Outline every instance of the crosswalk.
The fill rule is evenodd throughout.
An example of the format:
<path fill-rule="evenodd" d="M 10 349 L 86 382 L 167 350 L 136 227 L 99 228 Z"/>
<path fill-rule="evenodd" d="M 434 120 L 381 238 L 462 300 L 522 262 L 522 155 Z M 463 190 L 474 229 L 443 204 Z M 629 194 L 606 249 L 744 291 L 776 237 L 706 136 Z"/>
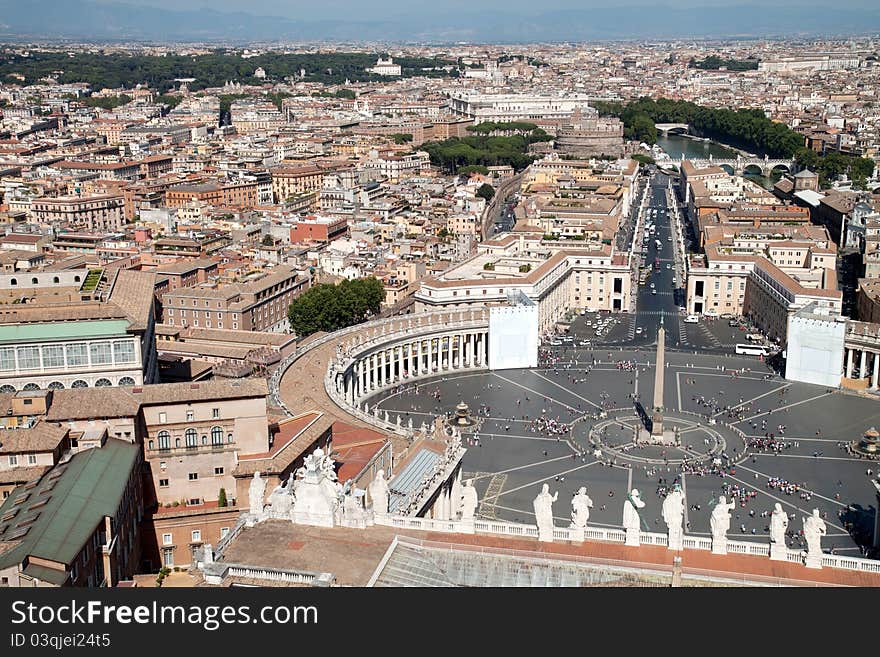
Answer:
<path fill-rule="evenodd" d="M 708 330 L 704 324 L 700 323 L 701 324 L 697 324 L 701 332 L 713 347 L 720 348 L 724 346 L 713 333 Z"/>
<path fill-rule="evenodd" d="M 688 338 L 684 322 L 678 321 L 679 336 L 680 344 L 684 345 L 688 344 Z"/>

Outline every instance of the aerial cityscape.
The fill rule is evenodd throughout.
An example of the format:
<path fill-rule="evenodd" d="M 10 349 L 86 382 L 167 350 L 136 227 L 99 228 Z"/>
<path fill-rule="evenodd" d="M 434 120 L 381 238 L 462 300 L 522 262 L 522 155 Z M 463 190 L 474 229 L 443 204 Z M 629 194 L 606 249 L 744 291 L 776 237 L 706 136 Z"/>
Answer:
<path fill-rule="evenodd" d="M 748 32 L 739 23 L 682 32 L 660 20 L 656 33 L 577 33 L 578 18 L 560 33 L 560 2 L 531 33 L 509 16 L 493 37 L 432 23 L 433 32 L 405 37 L 409 14 L 377 27 L 357 11 L 341 27 L 315 12 L 315 37 L 269 1 L 256 3 L 235 32 L 226 22 L 237 2 L 211 9 L 162 1 L 121 22 L 119 4 L 87 3 L 66 31 L 33 15 L 10 15 L 0 27 L 0 476 L 0 587 L 689 587 L 880 586 L 880 22 L 876 8 L 851 2 L 825 31 L 807 16 L 787 38 L 774 18 Z M 206 16 L 204 30 L 178 22 L 166 40 L 148 31 L 172 12 Z M 864 13 L 863 33 L 843 21 Z"/>

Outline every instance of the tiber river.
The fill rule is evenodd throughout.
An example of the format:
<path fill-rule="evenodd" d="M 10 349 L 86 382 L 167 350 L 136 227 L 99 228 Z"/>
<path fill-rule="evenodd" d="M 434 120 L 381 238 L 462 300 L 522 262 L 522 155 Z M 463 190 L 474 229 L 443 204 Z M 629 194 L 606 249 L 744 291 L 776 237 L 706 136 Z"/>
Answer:
<path fill-rule="evenodd" d="M 685 159 L 697 157 L 708 159 L 710 154 L 716 158 L 736 158 L 737 152 L 714 141 L 706 141 L 689 138 L 678 134 L 671 134 L 667 136 L 658 133 L 657 145 L 665 151 L 673 161 L 678 162 L 684 154 Z M 746 176 L 769 190 L 775 182 L 779 180 L 779 173 L 776 173 L 772 180 L 760 175 L 748 174 Z"/>

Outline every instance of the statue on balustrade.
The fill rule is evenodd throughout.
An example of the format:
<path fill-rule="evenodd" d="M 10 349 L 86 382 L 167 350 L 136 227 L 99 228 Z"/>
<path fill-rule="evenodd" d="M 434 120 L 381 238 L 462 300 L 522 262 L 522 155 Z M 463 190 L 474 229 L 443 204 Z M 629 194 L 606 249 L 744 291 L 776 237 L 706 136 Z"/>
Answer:
<path fill-rule="evenodd" d="M 571 528 L 585 529 L 590 515 L 590 510 L 593 506 L 593 502 L 586 492 L 586 487 L 581 487 L 572 499 Z"/>
<path fill-rule="evenodd" d="M 383 514 L 388 514 L 389 498 L 389 489 L 388 484 L 385 478 L 385 470 L 379 469 L 373 481 L 369 484 L 368 489 L 369 494 L 372 501 L 374 513 Z"/>
<path fill-rule="evenodd" d="M 465 485 L 461 492 L 461 520 L 473 520 L 478 503 L 478 497 L 477 492 L 473 485 L 473 479 L 470 479 L 465 482 Z"/>
<path fill-rule="evenodd" d="M 552 505 L 558 498 L 558 491 L 552 495 L 549 492 L 549 485 L 545 483 L 542 487 L 542 490 L 534 500 L 533 507 L 539 534 L 539 541 L 552 541 L 554 527 L 552 509 Z"/>
<path fill-rule="evenodd" d="M 683 526 L 682 528 L 684 509 L 685 503 L 684 496 L 679 485 L 675 485 L 672 491 L 668 493 L 662 504 L 662 515 L 668 529 L 668 548 L 672 550 L 683 550 Z"/>
<path fill-rule="evenodd" d="M 248 502 L 250 512 L 253 516 L 260 517 L 263 511 L 264 499 L 266 484 L 266 480 L 262 478 L 260 472 L 256 471 L 253 476 L 251 483 L 249 487 Z"/>
<path fill-rule="evenodd" d="M 726 553 L 726 535 L 729 530 L 731 517 L 731 513 L 736 507 L 736 502 L 727 503 L 726 496 L 722 495 L 718 497 L 718 502 L 713 509 L 710 518 L 710 525 L 713 543 L 713 550 L 722 553 Z"/>
<path fill-rule="evenodd" d="M 784 548 L 786 547 L 785 536 L 789 523 L 789 519 L 787 515 L 783 510 L 781 504 L 777 502 L 771 514 L 770 527 L 770 535 L 771 543 Z"/>
<path fill-rule="evenodd" d="M 821 555 L 821 538 L 827 534 L 827 528 L 825 523 L 820 516 L 818 509 L 814 509 L 811 516 L 803 518 L 803 531 L 807 546 L 807 552 L 809 556 L 815 557 Z"/>

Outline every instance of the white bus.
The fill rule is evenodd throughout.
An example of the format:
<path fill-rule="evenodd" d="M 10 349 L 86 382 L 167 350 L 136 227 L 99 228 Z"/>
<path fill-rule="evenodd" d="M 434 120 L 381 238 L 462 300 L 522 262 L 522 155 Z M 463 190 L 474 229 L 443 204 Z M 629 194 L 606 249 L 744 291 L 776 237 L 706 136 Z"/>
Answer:
<path fill-rule="evenodd" d="M 744 344 L 736 344 L 735 350 L 736 354 L 752 355 L 759 356 L 765 356 L 769 355 L 770 351 L 768 347 L 762 345 Z"/>

